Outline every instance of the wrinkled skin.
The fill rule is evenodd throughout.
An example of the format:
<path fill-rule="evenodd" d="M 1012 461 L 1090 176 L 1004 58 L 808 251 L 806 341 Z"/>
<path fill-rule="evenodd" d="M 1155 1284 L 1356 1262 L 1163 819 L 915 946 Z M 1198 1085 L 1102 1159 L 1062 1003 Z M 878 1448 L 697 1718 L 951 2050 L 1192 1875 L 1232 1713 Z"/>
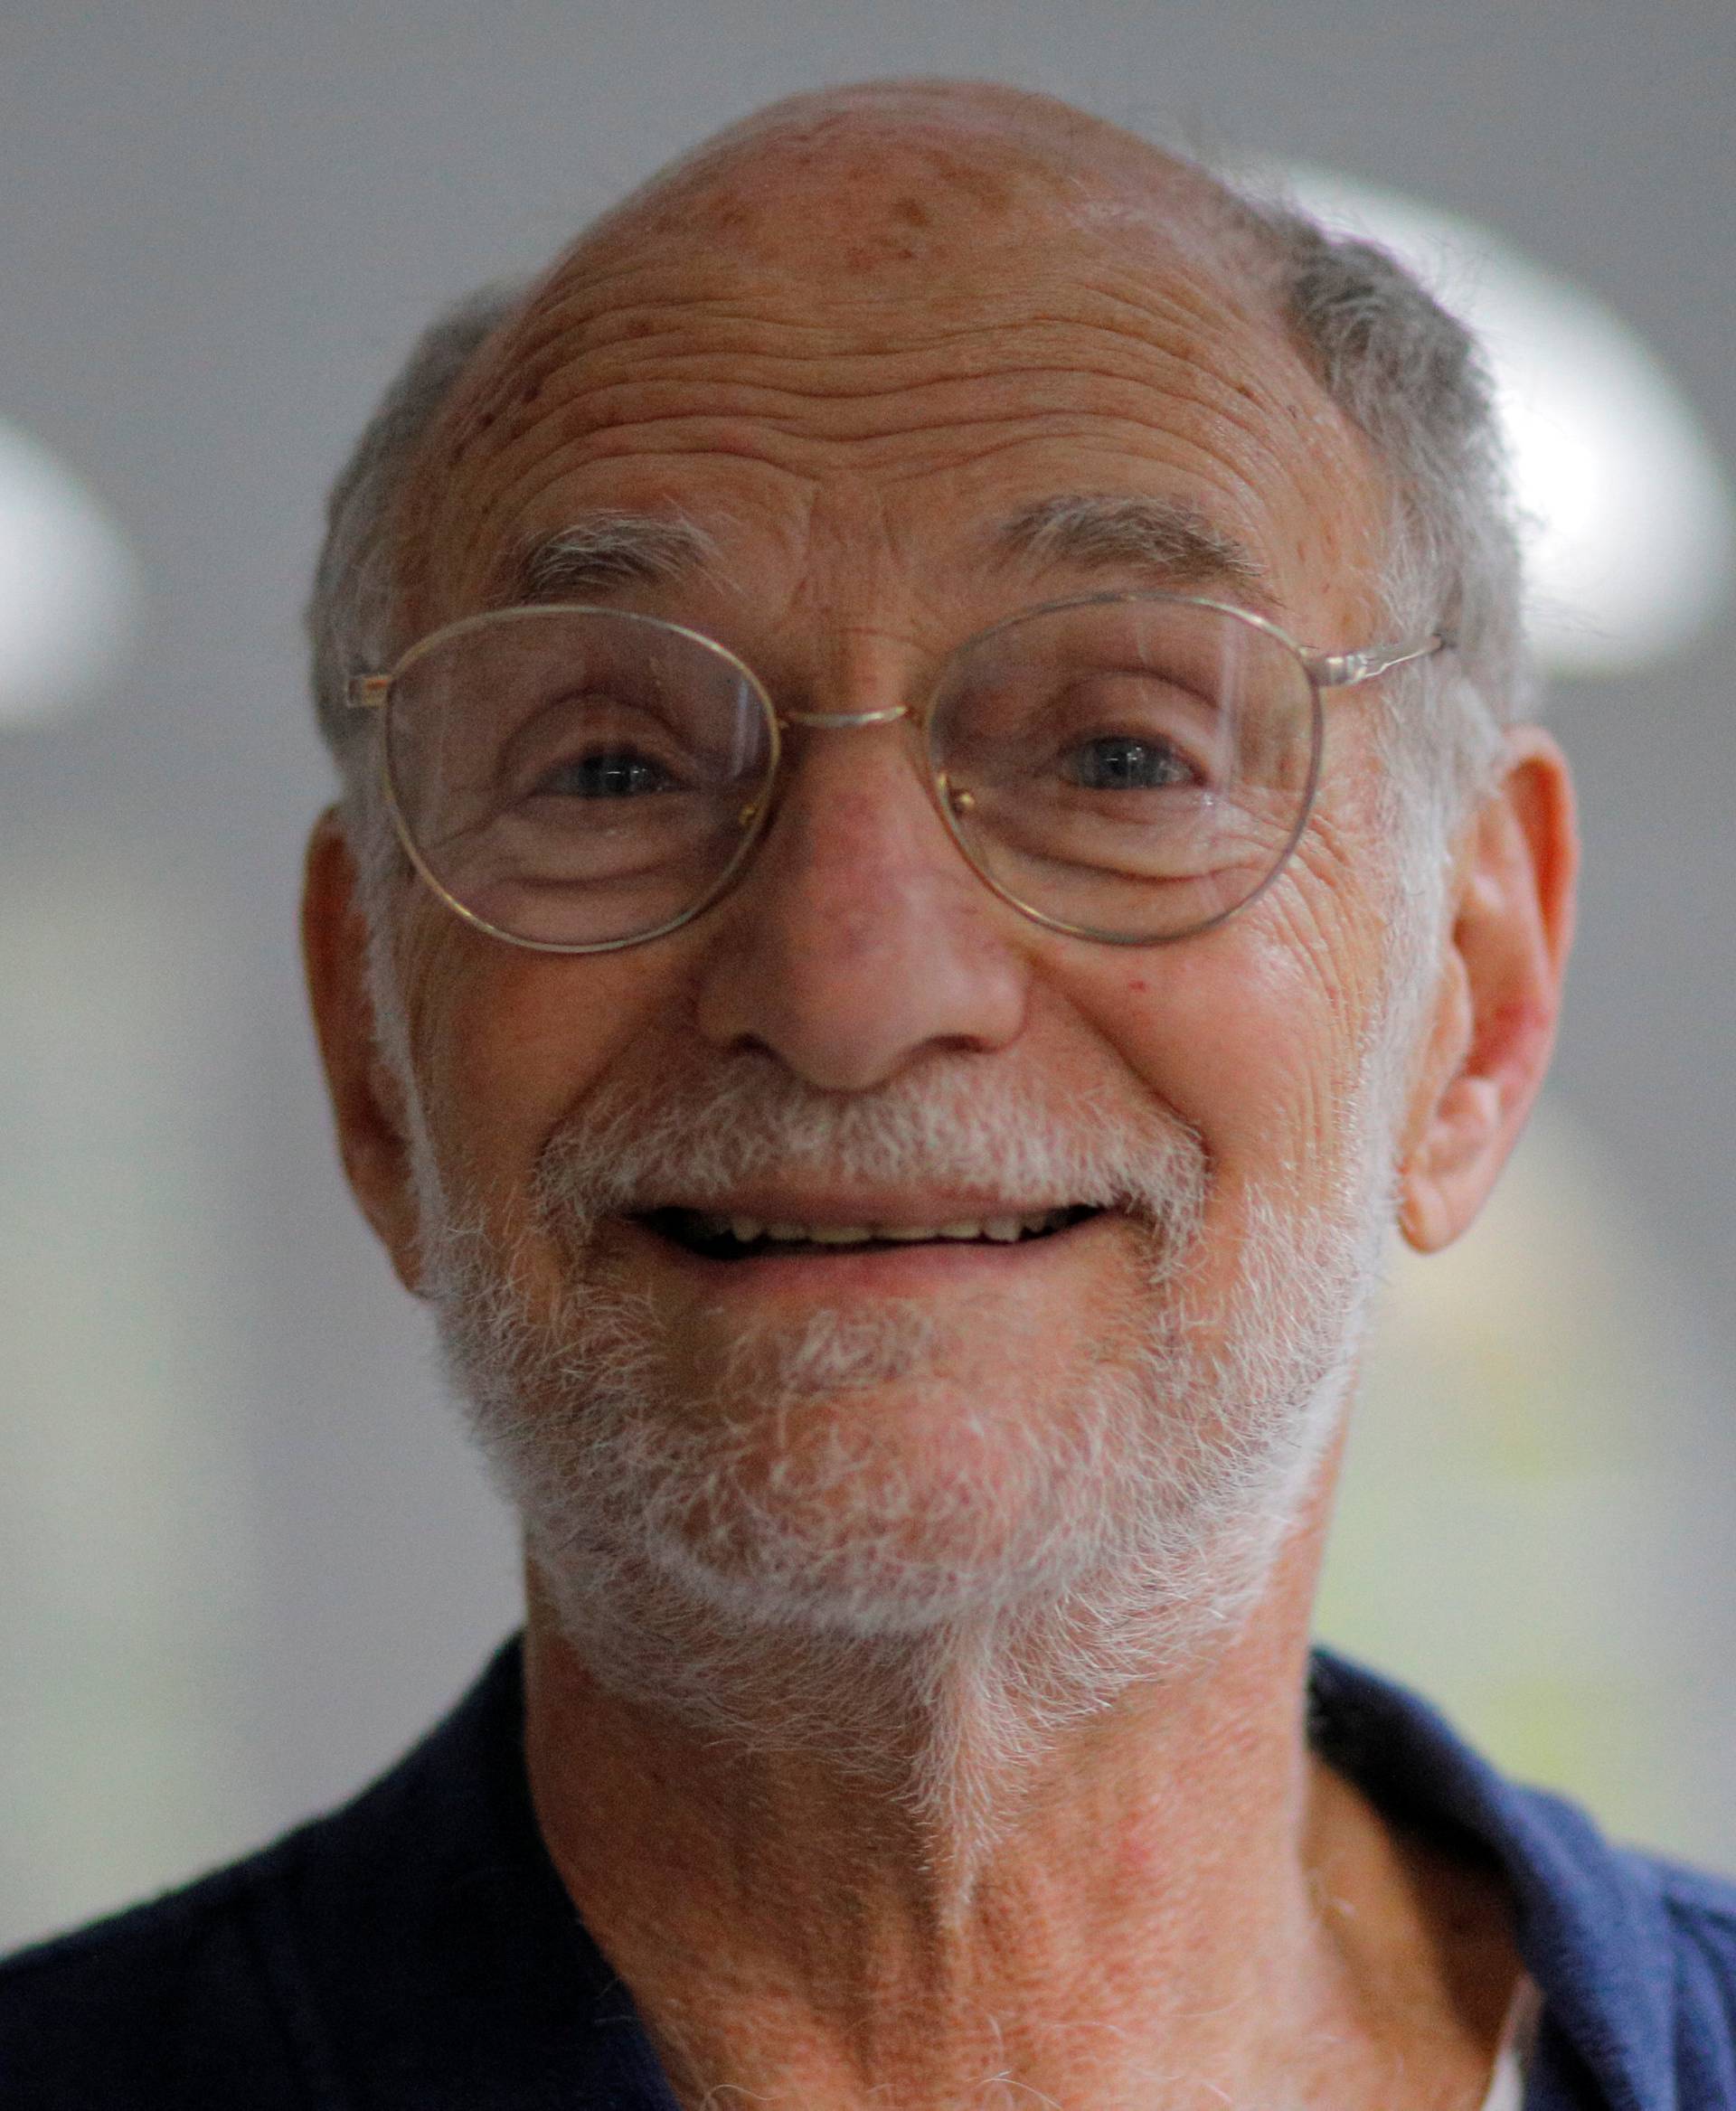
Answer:
<path fill-rule="evenodd" d="M 721 546 L 713 570 L 611 597 L 704 629 L 746 658 L 783 707 L 853 711 L 912 696 L 958 640 L 1037 600 L 1154 581 L 1147 573 L 997 556 L 987 529 L 1023 504 L 1068 492 L 1181 499 L 1252 552 L 1270 586 L 1267 612 L 1309 642 L 1343 648 L 1375 638 L 1382 494 L 1373 464 L 1285 338 L 1252 259 L 1194 174 L 1061 107 L 1002 91 L 913 88 L 844 91 L 778 108 L 700 151 L 581 240 L 481 355 L 430 440 L 411 500 L 420 531 L 402 642 L 498 598 L 505 568 L 528 546 L 594 508 L 684 515 Z M 1377 2103 L 1401 2059 L 1413 2104 L 1474 2103 L 1512 1967 L 1497 1900 L 1400 1841 L 1299 1752 L 1295 1700 L 1326 1503 L 1318 1488 L 1240 1639 L 1183 1686 L 1137 1697 L 1054 1758 L 992 1867 L 947 1889 L 934 1843 L 817 1776 L 699 1749 L 646 1711 L 599 1697 L 533 1598 L 531 1761 L 544 1826 L 570 1886 L 636 1993 L 684 2089 L 729 2078 L 791 2104 L 967 2102 L 996 2062 L 1069 2105 L 1217 2101 L 1148 2078 L 1205 2071 L 1251 2097 L 1282 2075 L 1288 2102 Z M 1278 882 L 1241 917 L 1182 944 L 1126 952 L 1043 932 L 987 893 L 945 836 L 898 727 L 795 738 L 778 815 L 747 878 L 703 919 L 650 946 L 592 958 L 535 955 L 471 931 L 406 882 L 394 947 L 420 1108 L 443 1182 L 482 1217 L 534 1309 L 552 1310 L 571 1263 L 530 1205 L 538 1157 L 586 1097 L 619 1072 L 751 1048 L 827 1093 L 868 1094 L 941 1055 L 1042 1079 L 1059 1102 L 1098 1095 L 1157 1106 L 1202 1140 L 1212 1173 L 1196 1288 L 1208 1312 L 1227 1295 L 1255 1194 L 1316 1207 L 1346 1158 L 1345 1117 L 1384 978 L 1372 700 L 1331 704 L 1328 779 L 1307 836 Z M 1434 1248 L 1469 1222 L 1515 1138 L 1546 1061 L 1568 933 L 1572 831 L 1563 768 L 1543 736 L 1526 732 L 1457 846 L 1441 965 L 1393 1120 L 1394 1193 L 1406 1235 Z M 830 1296 L 968 1297 L 982 1326 L 968 1380 L 982 1402 L 1060 1398 L 1136 1285 L 1131 1229 L 1110 1219 L 1016 1255 L 908 1253 L 786 1263 L 722 1287 L 630 1221 L 605 1225 L 590 1263 L 645 1288 L 683 1371 L 714 1370 L 744 1322 Z M 348 850 L 328 823 L 309 864 L 309 965 L 348 1173 L 406 1284 L 420 1280 L 404 1086 L 375 1050 Z M 994 1472 L 994 1444 L 961 1437 L 955 1390 L 907 1386 L 876 1400 L 877 1437 L 913 1473 Z M 741 1199 L 804 1216 L 930 1215 L 961 1198 L 805 1192 Z M 648 1766 L 665 1786 L 653 1829 L 632 1786 Z M 706 1961 L 726 1939 L 738 1964 L 720 1988 Z M 1354 1912 L 1323 1927 L 1325 1882 Z"/>

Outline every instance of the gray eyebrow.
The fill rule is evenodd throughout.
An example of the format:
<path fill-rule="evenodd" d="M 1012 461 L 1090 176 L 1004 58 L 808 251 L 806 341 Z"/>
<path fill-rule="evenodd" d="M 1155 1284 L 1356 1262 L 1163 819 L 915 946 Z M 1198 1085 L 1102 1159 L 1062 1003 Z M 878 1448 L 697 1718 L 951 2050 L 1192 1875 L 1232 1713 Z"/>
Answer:
<path fill-rule="evenodd" d="M 1064 494 L 1033 502 L 1002 523 L 992 539 L 1002 550 L 1051 563 L 1106 571 L 1130 566 L 1159 575 L 1166 585 L 1226 589 L 1261 609 L 1277 604 L 1269 575 L 1251 551 L 1187 503 L 1147 495 Z M 583 599 L 625 586 L 667 583 L 720 564 L 720 546 L 708 532 L 681 515 L 607 510 L 580 517 L 533 544 L 513 564 L 491 602 L 505 607 Z"/>
<path fill-rule="evenodd" d="M 1133 566 L 1160 574 L 1165 584 L 1224 588 L 1264 611 L 1278 600 L 1265 568 L 1245 545 L 1219 528 L 1190 504 L 1153 495 L 1080 494 L 1052 496 L 1025 506 L 1000 525 L 995 539 L 1002 548 L 1042 561 L 1105 570 Z"/>
<path fill-rule="evenodd" d="M 665 583 L 715 563 L 719 553 L 714 539 L 698 525 L 680 516 L 603 511 L 576 520 L 534 544 L 519 558 L 504 584 L 500 599 L 512 606 L 584 599 L 622 586 Z"/>

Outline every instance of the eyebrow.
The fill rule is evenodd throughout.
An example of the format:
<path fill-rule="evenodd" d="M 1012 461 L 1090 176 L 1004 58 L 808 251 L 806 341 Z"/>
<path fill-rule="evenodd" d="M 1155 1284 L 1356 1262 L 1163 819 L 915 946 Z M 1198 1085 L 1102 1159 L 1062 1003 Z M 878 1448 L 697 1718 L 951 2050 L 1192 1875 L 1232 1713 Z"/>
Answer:
<path fill-rule="evenodd" d="M 714 539 L 698 525 L 679 516 L 602 511 L 578 519 L 529 547 L 510 567 L 491 601 L 502 606 L 524 606 L 579 600 L 627 586 L 668 583 L 715 563 L 720 554 Z"/>
<path fill-rule="evenodd" d="M 1001 524 L 995 538 L 1002 550 L 1051 563 L 1108 572 L 1134 567 L 1158 574 L 1167 585 L 1225 587 L 1262 611 L 1276 606 L 1278 599 L 1268 571 L 1247 546 L 1218 527 L 1191 504 L 1154 495 L 1079 494 L 1051 496 L 1023 508 Z"/>
<path fill-rule="evenodd" d="M 1265 567 L 1242 542 L 1216 526 L 1189 503 L 1150 495 L 1065 494 L 1037 500 L 1011 515 L 993 532 L 992 542 L 1005 553 L 1028 556 L 1041 562 L 1107 572 L 1133 567 L 1180 587 L 1225 588 L 1260 610 L 1277 606 L 1278 598 Z M 721 548 L 707 530 L 679 515 L 609 510 L 584 515 L 533 544 L 509 565 L 490 606 L 526 606 L 577 600 L 630 586 L 666 584 L 722 564 Z"/>

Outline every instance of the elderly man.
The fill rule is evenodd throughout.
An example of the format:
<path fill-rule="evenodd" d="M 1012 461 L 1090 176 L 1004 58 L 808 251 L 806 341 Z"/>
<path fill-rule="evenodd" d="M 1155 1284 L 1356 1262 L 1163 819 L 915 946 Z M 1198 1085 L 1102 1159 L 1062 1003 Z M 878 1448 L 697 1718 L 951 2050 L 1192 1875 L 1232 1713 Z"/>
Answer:
<path fill-rule="evenodd" d="M 996 89 L 879 85 L 787 102 L 703 146 L 592 228 L 535 287 L 473 302 L 427 338 L 339 484 L 314 608 L 320 708 L 346 787 L 312 842 L 305 921 L 312 994 L 350 1183 L 406 1286 L 433 1306 L 458 1392 L 524 1526 L 527 1628 L 451 1720 L 361 1802 L 186 1892 L 14 1963 L 0 1994 L 14 2106 L 966 2107 L 1446 2106 L 1735 2104 L 1736 1897 L 1607 1848 L 1572 1811 L 1502 1784 L 1417 1702 L 1307 1648 L 1310 1600 L 1370 1293 L 1391 1229 L 1432 1250 L 1470 1222 L 1516 1136 L 1547 1061 L 1571 917 L 1572 809 L 1559 751 L 1523 724 L 1514 555 L 1486 392 L 1464 333 L 1393 266 L 1059 104 Z"/>

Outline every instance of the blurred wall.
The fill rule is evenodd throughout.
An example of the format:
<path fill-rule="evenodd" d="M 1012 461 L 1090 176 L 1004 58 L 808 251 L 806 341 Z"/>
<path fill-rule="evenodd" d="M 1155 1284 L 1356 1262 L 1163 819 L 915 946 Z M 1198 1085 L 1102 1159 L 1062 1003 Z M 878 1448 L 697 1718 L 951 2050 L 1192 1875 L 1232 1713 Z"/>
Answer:
<path fill-rule="evenodd" d="M 302 1010 L 291 928 L 301 841 L 328 783 L 307 715 L 297 627 L 325 485 L 389 372 L 432 308 L 475 282 L 540 262 L 587 215 L 693 137 L 778 91 L 884 71 L 998 75 L 1205 148 L 1307 159 L 1480 220 L 1627 316 L 1685 386 L 1727 461 L 1736 460 L 1728 307 L 1736 14 L 1724 0 L 1417 4 L 977 0 L 825 12 L 795 5 L 303 0 L 293 8 L 110 0 L 78 10 L 12 7 L 0 29 L 0 414 L 55 450 L 117 514 L 139 557 L 146 613 L 125 679 L 74 718 L 0 730 L 0 1937 L 19 1937 L 178 1875 L 339 1795 L 415 1734 L 514 1616 L 514 1548 L 440 1402 L 424 1334 L 341 1192 Z M 1731 1710 L 1720 1693 L 1736 1631 L 1728 1547 L 1736 1302 L 1736 1129 L 1726 1057 L 1736 1024 L 1736 730 L 1731 623 L 1641 680 L 1562 692 L 1552 708 L 1581 775 L 1590 862 L 1554 1136 L 1502 1253 L 1540 1262 L 1535 1308 L 1476 1332 L 1495 1295 L 1471 1287 L 1421 1386 L 1407 1350 L 1371 1399 L 1328 1624 L 1455 1698 L 1503 1757 L 1578 1785 L 1617 1823 L 1736 1867 Z M 1600 1587 L 1628 1624 L 1604 1659 L 1569 1638 L 1572 1692 L 1544 1691 L 1572 1605 Z M 1551 1566 L 1499 1454 L 1517 1428 L 1524 1480 L 1574 1560 Z M 1599 1690 L 1681 1733 L 1600 1738 Z M 1611 1352 L 1584 1362 L 1590 1314 Z"/>

